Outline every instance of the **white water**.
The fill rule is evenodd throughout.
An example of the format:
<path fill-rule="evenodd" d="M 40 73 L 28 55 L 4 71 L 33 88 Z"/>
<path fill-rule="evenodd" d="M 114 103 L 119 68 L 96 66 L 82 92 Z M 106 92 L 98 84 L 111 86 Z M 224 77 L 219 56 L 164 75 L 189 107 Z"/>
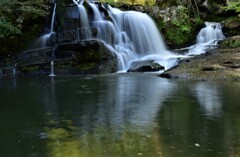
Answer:
<path fill-rule="evenodd" d="M 139 60 L 144 60 L 153 59 L 157 62 L 162 65 L 167 69 L 171 67 L 176 62 L 172 60 L 178 56 L 167 50 L 160 33 L 159 32 L 153 21 L 147 14 L 133 11 L 122 11 L 108 6 L 110 16 L 112 21 L 105 20 L 103 15 L 99 11 L 95 4 L 89 3 L 94 13 L 94 21 L 92 22 L 92 26 L 98 29 L 98 34 L 97 38 L 104 41 L 108 46 L 112 48 L 118 57 L 119 63 L 119 71 L 124 71 L 128 70 L 129 66 L 132 61 Z"/>
<path fill-rule="evenodd" d="M 91 3 L 89 3 L 89 4 L 93 11 L 94 15 L 93 21 L 102 21 L 103 19 L 103 18 L 99 10 L 95 4 Z"/>
<path fill-rule="evenodd" d="M 51 35 L 54 31 L 54 25 L 56 10 L 56 6 L 57 6 L 55 2 L 54 5 L 51 21 L 50 32 L 48 33 L 43 35 L 37 39 L 33 45 L 34 48 L 41 48 L 46 47 L 48 46 L 48 42 Z"/>
<path fill-rule="evenodd" d="M 133 11 L 122 12 L 122 11 L 115 9 L 111 9 L 114 18 L 118 26 L 118 32 L 117 38 L 118 37 L 117 41 L 121 41 L 115 45 L 122 59 L 124 60 L 125 64 L 123 64 L 122 70 L 128 69 L 129 63 L 133 60 L 144 60 L 153 59 L 161 65 L 165 66 L 166 69 L 170 68 L 173 65 L 169 65 L 168 62 L 170 59 L 178 57 L 166 49 L 166 47 L 161 35 L 152 19 L 146 14 Z M 122 32 L 126 32 L 126 36 L 121 36 Z M 125 40 L 128 37 L 131 44 L 129 46 L 129 42 Z M 129 56 L 129 51 L 133 51 L 131 53 Z M 128 53 L 124 53 L 127 49 Z"/>
<path fill-rule="evenodd" d="M 54 3 L 54 7 L 51 21 L 50 33 L 53 33 L 54 31 L 54 25 L 55 19 L 56 9 L 56 5 L 57 7 L 56 3 Z"/>
<path fill-rule="evenodd" d="M 16 68 L 17 64 L 15 64 L 12 70 L 13 77 L 16 77 L 16 72 L 17 72 Z"/>
<path fill-rule="evenodd" d="M 51 22 L 50 37 L 51 35 L 54 31 L 54 25 L 56 10 L 56 5 L 57 7 L 56 3 L 54 3 L 54 7 Z M 54 70 L 54 59 L 55 53 L 54 55 L 55 51 L 53 50 L 52 49 L 52 53 L 51 66 L 51 72 L 49 76 L 53 77 L 54 75 L 55 77 Z"/>
<path fill-rule="evenodd" d="M 51 72 L 49 76 L 52 77 L 56 76 L 54 73 L 54 61 L 52 59 L 51 64 Z"/>
<path fill-rule="evenodd" d="M 49 33 L 47 34 L 45 34 L 38 38 L 34 43 L 32 47 L 35 48 L 40 48 L 47 47 L 47 45 L 49 38 L 51 34 Z"/>
<path fill-rule="evenodd" d="M 161 35 L 152 19 L 148 15 L 144 13 L 133 11 L 122 11 L 118 9 L 108 6 L 107 9 L 111 20 L 105 20 L 108 18 L 98 9 L 98 5 L 93 3 L 88 3 L 90 8 L 92 9 L 93 14 L 92 18 L 88 18 L 87 11 L 83 5 L 83 1 L 72 0 L 77 5 L 79 9 L 81 27 L 79 30 L 85 29 L 86 34 L 78 38 L 78 40 L 96 38 L 102 41 L 117 55 L 119 64 L 119 71 L 127 71 L 131 63 L 132 62 L 138 60 L 145 60 L 152 59 L 156 62 L 168 69 L 178 64 L 180 58 L 188 57 L 194 55 L 198 55 L 206 52 L 210 48 L 216 46 L 218 40 L 224 39 L 220 24 L 207 22 L 205 23 L 206 27 L 202 29 L 199 33 L 197 37 L 197 43 L 191 47 L 185 48 L 189 50 L 184 56 L 175 54 L 167 49 Z M 52 17 L 51 28 L 51 33 L 53 32 L 56 4 L 53 10 L 54 12 Z M 94 38 L 91 34 L 91 32 L 94 28 L 96 31 L 96 35 Z M 44 35 L 43 38 L 49 38 L 50 35 Z M 51 67 L 53 67 L 54 63 L 52 59 Z M 51 68 L 51 72 L 55 69 Z M 54 75 L 53 72 L 50 73 Z"/>
<path fill-rule="evenodd" d="M 214 48 L 216 47 L 219 40 L 223 40 L 225 38 L 222 31 L 221 25 L 220 23 L 212 22 L 205 22 L 205 26 L 204 28 L 200 30 L 199 34 L 197 36 L 197 43 L 189 48 L 187 55 L 197 55 L 205 53 L 208 49 Z"/>

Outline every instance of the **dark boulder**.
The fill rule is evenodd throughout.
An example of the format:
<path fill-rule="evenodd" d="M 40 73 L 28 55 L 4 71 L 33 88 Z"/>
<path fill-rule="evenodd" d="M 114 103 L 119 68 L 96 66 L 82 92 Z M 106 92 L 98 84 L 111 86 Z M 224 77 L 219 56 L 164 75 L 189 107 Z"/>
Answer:
<path fill-rule="evenodd" d="M 223 26 L 224 24 L 223 31 L 226 35 L 227 36 L 232 36 L 239 35 L 240 25 L 240 18 L 238 17 L 235 17 L 231 18 L 226 19 L 228 20 L 223 21 Z"/>
<path fill-rule="evenodd" d="M 89 40 L 73 43 L 69 43 L 59 44 L 55 49 L 51 48 L 45 48 L 29 50 L 21 53 L 15 56 L 0 61 L 0 69 L 1 77 L 12 76 L 15 74 L 19 76 L 28 76 L 33 75 L 38 76 L 43 75 L 49 75 L 51 72 L 51 64 L 52 58 L 54 61 L 54 75 L 71 75 L 94 74 L 103 74 L 108 73 L 117 72 L 117 58 L 116 54 L 109 49 L 103 42 L 96 40 Z"/>
<path fill-rule="evenodd" d="M 129 72 L 153 72 L 163 70 L 165 71 L 165 67 L 153 61 L 155 60 L 152 59 L 148 59 L 150 60 L 143 60 L 133 61 L 130 66 L 130 68 L 126 71 Z"/>
<path fill-rule="evenodd" d="M 117 72 L 117 58 L 116 54 L 109 49 L 103 42 L 96 40 L 88 40 L 86 41 L 82 41 L 77 43 L 67 44 L 60 44 L 57 51 L 59 56 L 63 56 L 65 54 L 72 54 L 73 58 L 72 63 L 72 65 L 64 66 L 65 67 L 61 70 L 59 66 L 59 70 L 55 70 L 57 74 L 100 74 Z"/>

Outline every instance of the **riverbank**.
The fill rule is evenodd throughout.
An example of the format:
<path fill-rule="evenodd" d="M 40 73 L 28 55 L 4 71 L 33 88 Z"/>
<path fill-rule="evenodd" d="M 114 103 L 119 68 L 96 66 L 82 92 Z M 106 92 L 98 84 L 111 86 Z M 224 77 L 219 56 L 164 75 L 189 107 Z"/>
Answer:
<path fill-rule="evenodd" d="M 220 44 L 220 47 L 209 51 L 205 54 L 186 59 L 185 59 L 176 67 L 167 71 L 160 75 L 160 77 L 175 79 L 198 80 L 213 80 L 236 81 L 240 81 L 240 47 L 236 45 L 237 46 L 224 46 L 232 39 L 227 39 Z"/>

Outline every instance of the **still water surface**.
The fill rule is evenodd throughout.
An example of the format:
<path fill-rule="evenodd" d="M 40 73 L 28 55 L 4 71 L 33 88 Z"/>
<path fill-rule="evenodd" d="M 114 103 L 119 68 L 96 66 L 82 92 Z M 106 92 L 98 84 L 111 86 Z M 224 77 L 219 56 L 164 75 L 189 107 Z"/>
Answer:
<path fill-rule="evenodd" d="M 0 157 L 7 157 L 126 157 L 197 157 L 240 157 L 240 83 L 228 82 L 193 82 L 168 80 L 147 74 L 115 74 L 104 76 L 66 77 L 59 77 L 0 79 Z"/>

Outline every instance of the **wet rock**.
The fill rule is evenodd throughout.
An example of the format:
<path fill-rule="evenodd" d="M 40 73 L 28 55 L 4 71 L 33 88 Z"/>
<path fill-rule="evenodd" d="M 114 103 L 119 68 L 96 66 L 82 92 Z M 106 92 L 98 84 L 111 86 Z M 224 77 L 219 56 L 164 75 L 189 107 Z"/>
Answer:
<path fill-rule="evenodd" d="M 75 41 L 79 39 L 79 30 L 77 29 L 73 29 L 69 30 L 64 30 L 66 31 L 57 32 L 57 42 L 60 43 Z"/>
<path fill-rule="evenodd" d="M 117 58 L 116 54 L 106 47 L 103 42 L 96 40 L 86 40 L 88 41 L 84 41 L 76 43 L 60 44 L 58 47 L 58 52 L 61 57 L 61 54 L 65 54 L 71 52 L 74 57 L 73 61 L 74 61 L 73 65 L 69 65 L 69 69 L 65 68 L 64 70 L 57 70 L 59 74 L 101 74 L 108 73 L 117 72 Z"/>
<path fill-rule="evenodd" d="M 22 52 L 17 55 L 10 58 L 6 58 L 5 60 L 1 61 L 0 69 L 2 69 L 2 76 L 5 77 L 16 75 L 44 75 L 48 72 L 45 70 L 44 70 L 47 64 L 49 64 L 51 61 L 52 53 L 52 49 L 48 47 L 47 48 L 35 49 L 30 50 Z"/>
<path fill-rule="evenodd" d="M 132 62 L 129 69 L 128 68 L 127 72 L 153 72 L 163 70 L 165 71 L 165 67 L 157 63 L 150 59 L 151 60 L 140 60 Z"/>
<path fill-rule="evenodd" d="M 16 59 L 16 63 L 14 63 L 18 65 L 18 67 L 20 67 L 27 66 L 35 64 L 42 64 L 48 62 L 52 61 L 51 60 L 52 54 L 52 48 L 48 47 L 46 48 L 44 48 L 29 50 L 21 53 L 15 57 Z"/>
<path fill-rule="evenodd" d="M 106 47 L 103 42 L 96 40 L 90 40 L 86 41 L 71 43 L 63 43 L 58 45 L 55 49 L 51 48 L 45 48 L 29 50 L 7 59 L 0 61 L 1 76 L 12 76 L 14 67 L 16 70 L 16 75 L 24 76 L 35 75 L 33 76 L 45 75 L 49 75 L 51 71 L 51 67 L 50 67 L 52 59 L 54 60 L 54 65 L 55 75 L 69 75 L 92 74 L 102 74 L 114 72 L 117 72 L 117 58 L 116 54 Z"/>
<path fill-rule="evenodd" d="M 166 73 L 163 73 L 158 76 L 160 77 L 170 79 L 173 77 L 171 75 Z"/>
<path fill-rule="evenodd" d="M 132 9 L 140 12 L 144 12 L 145 11 L 144 6 L 140 5 L 135 5 L 132 7 L 134 8 Z"/>

